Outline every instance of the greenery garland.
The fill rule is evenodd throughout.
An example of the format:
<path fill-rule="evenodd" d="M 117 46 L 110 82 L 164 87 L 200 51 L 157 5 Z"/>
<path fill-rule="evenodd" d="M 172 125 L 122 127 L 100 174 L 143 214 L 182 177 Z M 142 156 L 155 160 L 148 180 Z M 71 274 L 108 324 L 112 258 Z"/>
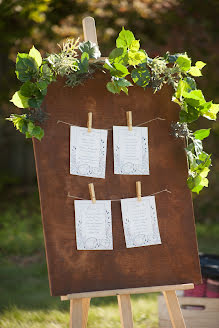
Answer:
<path fill-rule="evenodd" d="M 160 90 L 165 83 L 172 86 L 174 91 L 172 100 L 179 105 L 179 122 L 172 124 L 173 134 L 177 137 L 184 137 L 188 140 L 186 150 L 189 166 L 188 187 L 194 192 L 199 193 L 203 188 L 209 186 L 207 177 L 211 163 L 211 156 L 203 151 L 202 140 L 210 135 L 210 129 L 203 129 L 192 132 L 188 127 L 188 123 L 194 122 L 201 116 L 211 120 L 216 120 L 216 116 L 219 110 L 219 105 L 210 101 L 206 102 L 202 91 L 196 87 L 196 83 L 193 77 L 202 76 L 201 70 L 206 64 L 201 61 L 197 61 L 194 66 L 186 53 L 179 53 L 172 55 L 168 52 L 162 57 L 149 58 L 145 50 L 140 49 L 140 41 L 136 40 L 132 32 L 123 28 L 116 40 L 116 47 L 104 61 L 100 59 L 101 54 L 97 45 L 89 41 L 80 43 L 79 40 L 70 39 L 65 42 L 58 54 L 50 54 L 42 59 L 39 51 L 33 46 L 28 54 L 24 53 L 18 53 L 16 61 L 16 76 L 23 83 L 19 91 L 15 92 L 11 100 L 13 104 L 22 110 L 21 115 L 13 114 L 7 119 L 13 122 L 14 126 L 28 138 L 33 137 L 41 140 L 44 135 L 43 129 L 35 123 L 42 123 L 46 118 L 46 113 L 40 108 L 47 91 L 48 85 L 55 80 L 57 75 L 65 76 L 67 85 L 73 87 L 83 83 L 86 79 L 91 78 L 96 70 L 109 71 L 111 79 L 106 86 L 109 92 L 116 94 L 123 92 L 128 95 L 128 88 L 135 84 L 145 89 L 151 86 L 155 93 Z M 130 75 L 132 82 L 126 79 Z"/>

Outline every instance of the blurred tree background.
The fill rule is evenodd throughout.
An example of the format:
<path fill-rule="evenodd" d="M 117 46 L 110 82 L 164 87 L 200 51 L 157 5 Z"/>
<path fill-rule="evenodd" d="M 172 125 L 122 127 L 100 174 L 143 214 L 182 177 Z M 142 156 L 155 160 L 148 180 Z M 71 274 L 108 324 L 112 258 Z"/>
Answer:
<path fill-rule="evenodd" d="M 218 82 L 219 70 L 218 41 L 219 19 L 219 0 L 202 1 L 198 0 L 110 0 L 61 0 L 0 0 L 0 74 L 1 78 L 0 97 L 0 110 L 1 114 L 0 127 L 0 149 L 1 153 L 0 174 L 0 191 L 4 200 L 5 191 L 11 190 L 8 194 L 11 199 L 31 190 L 36 187 L 35 167 L 31 142 L 13 128 L 12 124 L 3 119 L 16 109 L 8 102 L 12 95 L 19 87 L 14 71 L 17 52 L 27 52 L 33 44 L 43 53 L 58 51 L 57 44 L 68 37 L 82 37 L 82 19 L 86 16 L 93 16 L 96 21 L 97 31 L 100 49 L 104 57 L 114 47 L 115 39 L 122 26 L 133 31 L 137 39 L 141 40 L 142 46 L 151 57 L 164 54 L 168 50 L 173 53 L 187 51 L 188 55 L 195 61 L 200 60 L 207 63 L 204 73 L 204 77 L 198 79 L 198 83 L 203 90 L 207 100 L 213 98 L 215 103 L 219 103 L 219 86 Z M 219 123 L 213 121 L 212 131 L 206 146 L 206 151 L 212 153 L 213 167 L 210 176 L 210 183 L 209 188 L 201 192 L 200 196 L 194 198 L 196 220 L 204 222 L 214 222 L 218 220 L 219 204 L 218 199 L 219 183 L 219 149 L 218 145 L 219 135 Z M 210 126 L 209 122 L 200 119 L 197 127 L 201 128 Z"/>

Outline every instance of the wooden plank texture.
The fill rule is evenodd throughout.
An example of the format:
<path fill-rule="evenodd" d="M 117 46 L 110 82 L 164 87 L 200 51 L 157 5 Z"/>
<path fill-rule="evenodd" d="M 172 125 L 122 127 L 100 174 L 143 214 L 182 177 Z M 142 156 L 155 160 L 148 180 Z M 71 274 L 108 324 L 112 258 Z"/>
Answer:
<path fill-rule="evenodd" d="M 131 305 L 130 295 L 119 295 L 117 296 L 119 308 L 120 313 L 121 327 L 124 328 L 133 328 L 133 321 Z"/>
<path fill-rule="evenodd" d="M 187 328 L 219 328 L 219 299 L 188 297 L 178 297 L 179 303 L 182 309 L 182 312 L 185 322 Z M 164 296 L 158 296 L 159 314 L 159 328 L 171 328 L 171 322 L 169 317 L 167 308 L 165 302 Z"/>
<path fill-rule="evenodd" d="M 70 300 L 70 328 L 85 328 L 87 327 L 88 313 L 90 304 L 90 300 L 89 298 L 86 298 L 82 299 L 78 299 Z"/>
<path fill-rule="evenodd" d="M 66 87 L 63 79 L 59 78 L 56 82 L 49 85 L 44 105 L 50 118 L 43 124 L 45 135 L 41 142 L 33 139 L 39 187 L 51 293 L 56 296 L 74 293 L 179 284 L 184 283 L 197 283 L 201 281 L 191 195 L 186 183 L 187 173 L 187 162 L 184 149 L 185 145 L 183 140 L 174 138 L 171 134 L 171 123 L 178 120 L 179 108 L 171 100 L 171 94 L 169 88 L 163 88 L 158 94 L 153 94 L 151 90 L 134 86 L 129 89 L 129 96 L 124 94 L 114 95 L 106 90 L 106 84 L 110 79 L 109 75 L 97 72 L 94 79 L 89 79 L 82 85 L 72 88 Z M 88 186 L 89 182 L 94 184 L 97 199 L 118 199 L 136 196 L 136 181 L 141 181 L 141 192 L 143 197 L 167 188 L 172 194 L 164 192 L 156 195 L 156 201 L 158 220 L 162 244 L 151 246 L 126 249 L 121 214 L 120 202 L 112 202 L 113 250 L 95 251 L 77 251 L 76 243 L 73 199 L 68 197 L 68 193 L 90 200 Z M 69 170 L 70 154 L 70 126 L 62 123 L 57 124 L 58 120 L 86 128 L 88 112 L 93 112 L 93 128 L 111 129 L 113 125 L 127 125 L 126 114 L 128 110 L 132 111 L 133 126 L 152 120 L 147 124 L 149 131 L 149 142 L 150 176 L 140 176 L 115 175 L 113 171 L 113 143 L 112 130 L 108 130 L 108 144 L 106 166 L 106 179 L 97 179 L 70 175 Z M 166 120 L 153 120 L 159 117 Z"/>
<path fill-rule="evenodd" d="M 176 294 L 176 291 L 166 291 L 164 292 L 163 292 L 170 318 L 172 325 L 173 328 L 186 328 L 185 325 L 185 324 L 179 304 Z"/>
<path fill-rule="evenodd" d="M 174 290 L 185 290 L 192 289 L 194 288 L 194 284 L 181 284 L 179 285 L 156 286 L 139 288 L 126 289 L 108 290 L 91 292 L 81 293 L 69 294 L 65 296 L 61 296 L 61 300 L 63 301 L 72 299 L 81 298 L 87 298 L 85 297 L 93 298 L 98 297 L 113 296 L 127 294 L 139 294 L 156 292 Z"/>

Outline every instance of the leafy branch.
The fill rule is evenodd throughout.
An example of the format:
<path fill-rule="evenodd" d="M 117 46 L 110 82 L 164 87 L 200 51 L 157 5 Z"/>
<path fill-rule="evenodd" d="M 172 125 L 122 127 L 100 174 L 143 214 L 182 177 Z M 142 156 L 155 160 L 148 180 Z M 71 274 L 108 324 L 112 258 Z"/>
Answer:
<path fill-rule="evenodd" d="M 112 50 L 107 59 L 103 62 L 100 58 L 101 54 L 97 45 L 89 41 L 80 43 L 79 40 L 69 39 L 61 46 L 59 54 L 49 54 L 44 60 L 37 49 L 33 46 L 28 54 L 18 53 L 16 64 L 16 76 L 23 83 L 20 89 L 13 96 L 11 100 L 22 111 L 27 108 L 30 113 L 12 114 L 9 119 L 19 131 L 25 134 L 27 138 L 36 136 L 40 141 L 44 133 L 40 126 L 35 125 L 35 121 L 41 123 L 43 115 L 41 107 L 44 98 L 47 93 L 47 88 L 50 83 L 55 80 L 57 75 L 66 76 L 66 85 L 74 87 L 85 82 L 88 78 L 92 78 L 96 70 L 109 71 L 111 78 L 106 87 L 109 92 L 116 94 L 123 92 L 128 96 L 128 88 L 134 84 L 145 89 L 150 87 L 156 92 L 160 90 L 165 83 L 173 87 L 172 101 L 179 105 L 179 122 L 172 123 L 174 137 L 186 138 L 188 144 L 185 150 L 188 158 L 189 174 L 187 182 L 190 189 L 198 194 L 203 188 L 209 186 L 207 177 L 211 163 L 211 156 L 203 150 L 202 140 L 208 137 L 211 129 L 203 129 L 192 132 L 189 128 L 189 124 L 195 121 L 201 116 L 210 120 L 215 120 L 219 109 L 219 105 L 205 99 L 201 90 L 197 88 L 195 78 L 202 75 L 202 70 L 206 64 L 198 60 L 193 67 L 191 60 L 186 53 L 179 53 L 171 55 L 168 51 L 163 57 L 150 58 L 144 50 L 140 48 L 140 41 L 136 40 L 132 32 L 123 28 L 116 40 L 116 48 Z"/>

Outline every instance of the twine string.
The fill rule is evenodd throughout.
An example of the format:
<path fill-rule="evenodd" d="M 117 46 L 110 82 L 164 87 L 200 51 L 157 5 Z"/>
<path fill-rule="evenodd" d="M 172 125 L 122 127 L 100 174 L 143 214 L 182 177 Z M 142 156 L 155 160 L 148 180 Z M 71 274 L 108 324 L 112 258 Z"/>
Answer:
<path fill-rule="evenodd" d="M 134 126 L 135 127 L 139 127 L 143 125 L 151 122 L 155 120 L 166 120 L 166 119 L 158 117 L 153 119 L 152 119 L 148 121 L 146 121 Z M 70 126 L 74 126 L 73 124 L 60 120 L 59 121 L 58 119 L 57 124 L 62 123 Z M 107 128 L 109 129 L 104 129 L 107 130 L 114 130 L 111 128 Z"/>
<path fill-rule="evenodd" d="M 163 190 L 153 193 L 150 194 L 145 196 L 145 197 L 160 194 L 158 193 L 166 192 L 172 194 L 170 193 L 172 192 L 167 189 L 163 189 Z M 77 196 L 71 195 L 70 195 L 69 191 L 67 196 L 71 198 L 82 200 L 90 200 L 88 199 L 82 198 Z M 108 199 L 106 200 L 115 201 L 121 201 L 121 199 Z"/>

